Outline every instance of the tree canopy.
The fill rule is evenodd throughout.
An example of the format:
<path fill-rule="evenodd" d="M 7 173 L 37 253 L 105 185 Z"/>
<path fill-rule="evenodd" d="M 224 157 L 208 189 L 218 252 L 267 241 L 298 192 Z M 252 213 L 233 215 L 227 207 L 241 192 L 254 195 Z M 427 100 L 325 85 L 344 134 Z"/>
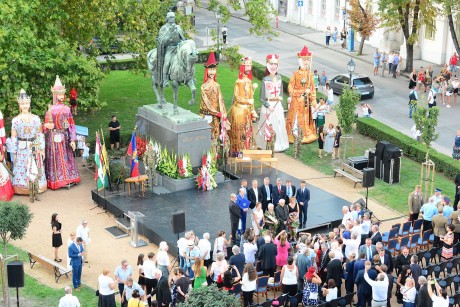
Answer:
<path fill-rule="evenodd" d="M 362 5 L 360 0 L 350 0 L 350 5 L 351 9 L 346 11 L 349 16 L 351 25 L 360 34 L 361 38 L 358 54 L 362 54 L 365 39 L 372 35 L 380 21 L 379 20 L 376 14 L 372 13 L 370 8 L 371 4 L 371 0 L 367 0 L 364 6 Z"/>
<path fill-rule="evenodd" d="M 33 215 L 30 211 L 28 206 L 18 202 L 11 201 L 9 202 L 0 202 L 0 239 L 3 244 L 4 248 L 5 258 L 6 256 L 6 244 L 11 240 L 15 240 L 22 239 L 25 235 L 28 227 L 32 219 Z"/>

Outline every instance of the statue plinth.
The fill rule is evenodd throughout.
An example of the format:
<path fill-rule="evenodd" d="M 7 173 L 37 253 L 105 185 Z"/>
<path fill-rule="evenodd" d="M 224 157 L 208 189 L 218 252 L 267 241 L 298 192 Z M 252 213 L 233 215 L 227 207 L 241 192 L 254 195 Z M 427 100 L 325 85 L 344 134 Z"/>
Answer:
<path fill-rule="evenodd" d="M 211 129 L 207 122 L 200 116 L 190 111 L 178 107 L 178 114 L 174 114 L 174 109 L 172 104 L 166 102 L 161 109 L 158 104 L 146 105 L 138 108 L 137 121 L 138 133 L 152 137 L 163 146 L 167 147 L 168 151 L 174 151 L 177 155 L 190 154 L 191 167 L 201 167 L 201 156 L 211 148 Z"/>

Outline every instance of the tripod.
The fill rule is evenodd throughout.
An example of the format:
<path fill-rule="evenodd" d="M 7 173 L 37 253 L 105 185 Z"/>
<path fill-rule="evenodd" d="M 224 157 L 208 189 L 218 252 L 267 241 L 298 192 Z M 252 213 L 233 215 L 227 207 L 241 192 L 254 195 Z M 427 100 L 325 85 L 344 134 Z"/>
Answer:
<path fill-rule="evenodd" d="M 176 266 L 179 259 L 181 258 L 179 258 L 180 256 L 179 249 L 177 246 L 177 252 L 178 256 L 174 258 L 174 260 L 171 265 L 169 272 L 170 274 L 172 270 L 175 266 Z M 177 233 L 177 238 L 179 241 L 179 233 Z M 180 265 L 180 262 L 179 263 Z"/>

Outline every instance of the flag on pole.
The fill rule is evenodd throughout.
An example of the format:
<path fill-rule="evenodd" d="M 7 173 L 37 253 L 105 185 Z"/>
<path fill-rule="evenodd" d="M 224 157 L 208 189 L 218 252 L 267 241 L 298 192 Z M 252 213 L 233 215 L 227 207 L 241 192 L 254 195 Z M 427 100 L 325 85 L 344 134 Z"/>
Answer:
<path fill-rule="evenodd" d="M 95 174 L 95 178 L 97 181 L 97 186 L 98 190 L 101 190 L 108 186 L 108 178 L 106 172 L 105 162 L 102 152 L 103 154 L 103 150 L 102 148 L 99 134 L 96 131 L 96 140 L 95 159 L 96 169 Z"/>
<path fill-rule="evenodd" d="M 128 148 L 127 155 L 131 156 L 131 177 L 134 177 L 139 176 L 138 160 L 136 144 L 136 132 L 134 129 L 134 131 L 131 138 L 130 144 Z"/>
<path fill-rule="evenodd" d="M 297 113 L 295 119 L 295 120 L 292 127 L 292 133 L 294 137 L 298 137 L 298 122 Z"/>
<path fill-rule="evenodd" d="M 269 116 L 269 112 L 267 112 L 266 115 L 264 131 L 265 140 L 268 141 L 271 139 L 270 123 Z"/>

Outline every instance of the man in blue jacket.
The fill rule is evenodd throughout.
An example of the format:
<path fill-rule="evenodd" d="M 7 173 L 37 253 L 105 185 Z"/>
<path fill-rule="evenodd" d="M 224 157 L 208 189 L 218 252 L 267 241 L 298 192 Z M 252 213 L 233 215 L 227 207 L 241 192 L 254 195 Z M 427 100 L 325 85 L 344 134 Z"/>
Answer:
<path fill-rule="evenodd" d="M 73 285 L 76 291 L 78 291 L 81 289 L 77 289 L 81 286 L 81 279 L 83 259 L 84 251 L 82 243 L 82 239 L 81 237 L 77 237 L 75 242 L 69 246 L 68 250 L 68 254 L 72 268 L 72 279 Z"/>

